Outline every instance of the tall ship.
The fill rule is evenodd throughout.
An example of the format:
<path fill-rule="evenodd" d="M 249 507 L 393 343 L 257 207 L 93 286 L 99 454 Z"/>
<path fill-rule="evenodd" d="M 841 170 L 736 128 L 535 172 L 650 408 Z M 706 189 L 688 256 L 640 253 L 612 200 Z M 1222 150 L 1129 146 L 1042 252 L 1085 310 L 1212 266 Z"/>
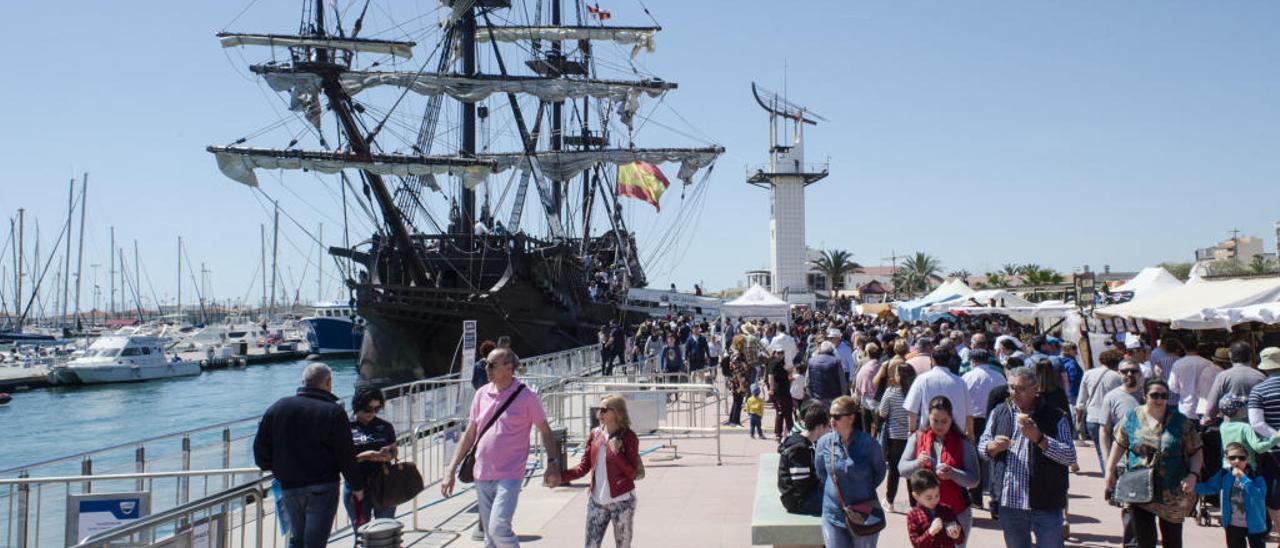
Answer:
<path fill-rule="evenodd" d="M 664 96 L 678 85 L 647 74 L 637 57 L 654 51 L 657 21 L 648 26 L 614 26 L 611 12 L 597 4 L 551 0 L 514 5 L 508 0 L 442 0 L 431 28 L 415 33 L 405 21 L 369 38 L 361 34 L 370 11 L 366 2 L 305 1 L 301 21 L 294 34 L 220 32 L 223 47 L 264 46 L 271 49 L 271 60 L 249 68 L 275 92 L 287 94 L 290 110 L 310 126 L 282 146 L 249 146 L 249 137 L 209 148 L 225 176 L 257 187 L 256 170 L 304 170 L 339 178 L 343 194 L 375 220 L 373 233 L 364 241 L 327 249 L 347 264 L 343 274 L 357 313 L 365 322 L 358 360 L 361 381 L 376 384 L 400 382 L 456 371 L 475 358 L 461 355 L 464 321 L 475 320 L 480 340 L 509 336 L 517 355 L 534 355 L 596 342 L 599 330 L 611 321 L 629 322 L 623 307 L 628 289 L 647 286 L 645 267 L 658 255 L 682 243 L 705 196 L 708 177 L 723 147 L 658 121 L 654 112 L 671 110 Z M 641 128 L 668 128 L 689 146 L 640 146 Z M 640 209 L 652 234 L 644 257 L 628 222 L 637 218 L 630 209 Z M 670 187 L 681 195 L 675 214 L 662 213 L 659 198 Z M 524 207 L 531 186 L 537 206 Z M 407 39 L 421 35 L 433 37 L 430 43 Z M 428 59 L 418 62 L 415 54 L 426 50 Z"/>

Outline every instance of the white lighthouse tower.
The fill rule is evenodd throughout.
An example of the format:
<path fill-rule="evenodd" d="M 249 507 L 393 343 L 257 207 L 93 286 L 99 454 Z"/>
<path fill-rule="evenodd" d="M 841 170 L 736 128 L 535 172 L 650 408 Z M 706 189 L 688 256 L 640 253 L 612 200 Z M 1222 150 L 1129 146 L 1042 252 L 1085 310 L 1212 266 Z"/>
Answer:
<path fill-rule="evenodd" d="M 791 303 L 813 305 L 815 298 L 808 285 L 807 274 L 809 270 L 805 234 L 805 187 L 826 177 L 829 173 L 826 165 L 807 165 L 804 161 L 803 130 L 805 125 L 815 125 L 825 119 L 752 83 L 752 90 L 757 103 L 769 114 L 770 134 L 770 162 L 748 176 L 748 183 L 771 191 L 770 221 L 771 243 L 771 292 Z"/>

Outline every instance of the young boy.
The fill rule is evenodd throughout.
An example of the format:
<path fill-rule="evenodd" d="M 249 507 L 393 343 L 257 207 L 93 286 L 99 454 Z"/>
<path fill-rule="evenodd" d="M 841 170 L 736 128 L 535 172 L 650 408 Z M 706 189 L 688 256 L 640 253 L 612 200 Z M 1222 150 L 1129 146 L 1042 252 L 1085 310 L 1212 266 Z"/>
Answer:
<path fill-rule="evenodd" d="M 746 410 L 749 416 L 750 423 L 750 434 L 753 439 L 758 433 L 760 439 L 765 439 L 762 429 L 762 420 L 764 408 L 764 403 L 760 397 L 760 389 L 758 384 L 751 385 L 751 395 L 746 402 Z"/>
<path fill-rule="evenodd" d="M 1257 475 L 1249 464 L 1250 453 L 1242 443 L 1233 442 L 1226 446 L 1225 453 L 1229 465 L 1204 482 L 1196 485 L 1195 492 L 1200 495 L 1219 494 L 1223 502 L 1221 520 L 1225 530 L 1227 548 L 1264 548 L 1267 531 L 1265 498 L 1267 490 L 1264 479 Z"/>
<path fill-rule="evenodd" d="M 910 541 L 915 548 L 950 548 L 964 543 L 964 532 L 957 519 L 955 512 L 947 505 L 940 502 L 940 485 L 937 477 L 930 469 L 918 469 L 908 479 L 908 488 L 918 504 L 906 516 Z"/>

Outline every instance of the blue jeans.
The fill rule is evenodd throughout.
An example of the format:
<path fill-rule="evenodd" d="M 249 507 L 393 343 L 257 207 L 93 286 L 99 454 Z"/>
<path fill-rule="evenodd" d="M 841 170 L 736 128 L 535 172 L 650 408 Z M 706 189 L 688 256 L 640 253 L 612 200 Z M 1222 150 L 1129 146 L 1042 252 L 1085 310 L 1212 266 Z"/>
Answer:
<path fill-rule="evenodd" d="M 837 527 L 822 519 L 822 531 L 825 548 L 875 548 L 878 541 L 879 533 L 863 537 L 857 537 L 850 534 L 848 530 L 844 528 Z"/>
<path fill-rule="evenodd" d="M 348 484 L 344 484 L 343 496 L 342 501 L 347 514 L 354 529 L 358 523 L 362 525 L 370 521 L 371 517 L 376 518 L 395 518 L 395 508 L 375 508 L 372 501 L 367 498 L 363 499 L 360 503 L 360 511 L 358 517 L 355 506 L 355 502 L 351 494 L 350 487 Z"/>
<path fill-rule="evenodd" d="M 320 548 L 326 546 L 337 510 L 339 489 L 338 481 L 329 483 L 319 484 L 296 488 L 282 489 L 284 508 L 287 514 L 289 527 L 288 544 L 289 548 Z"/>
<path fill-rule="evenodd" d="M 523 479 L 509 479 L 511 480 L 475 481 L 475 488 L 477 493 L 480 517 L 485 533 L 485 548 L 516 548 L 520 545 L 512 527 L 512 521 L 516 508 Z"/>
<path fill-rule="evenodd" d="M 1043 510 L 1024 510 L 1001 506 L 999 522 L 1003 531 L 1003 537 L 1007 548 L 1032 548 L 1032 534 L 1034 533 L 1036 541 L 1034 545 L 1039 548 L 1061 548 L 1064 544 L 1063 529 L 1064 519 L 1063 510 L 1050 511 Z"/>
<path fill-rule="evenodd" d="M 1087 432 L 1091 440 L 1093 441 L 1100 465 L 1100 470 L 1105 472 L 1106 468 L 1103 456 L 1103 452 L 1100 438 L 1101 424 L 1094 422 L 1086 422 L 1086 426 Z"/>

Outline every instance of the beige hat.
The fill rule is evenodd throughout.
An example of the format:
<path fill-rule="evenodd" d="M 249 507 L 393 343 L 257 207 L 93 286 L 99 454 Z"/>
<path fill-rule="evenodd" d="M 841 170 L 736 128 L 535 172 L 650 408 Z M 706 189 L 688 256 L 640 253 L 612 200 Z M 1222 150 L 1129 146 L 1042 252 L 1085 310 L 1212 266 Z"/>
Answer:
<path fill-rule="evenodd" d="M 1266 347 L 1260 353 L 1260 361 L 1257 369 L 1263 371 L 1280 370 L 1280 348 L 1274 347 Z"/>

